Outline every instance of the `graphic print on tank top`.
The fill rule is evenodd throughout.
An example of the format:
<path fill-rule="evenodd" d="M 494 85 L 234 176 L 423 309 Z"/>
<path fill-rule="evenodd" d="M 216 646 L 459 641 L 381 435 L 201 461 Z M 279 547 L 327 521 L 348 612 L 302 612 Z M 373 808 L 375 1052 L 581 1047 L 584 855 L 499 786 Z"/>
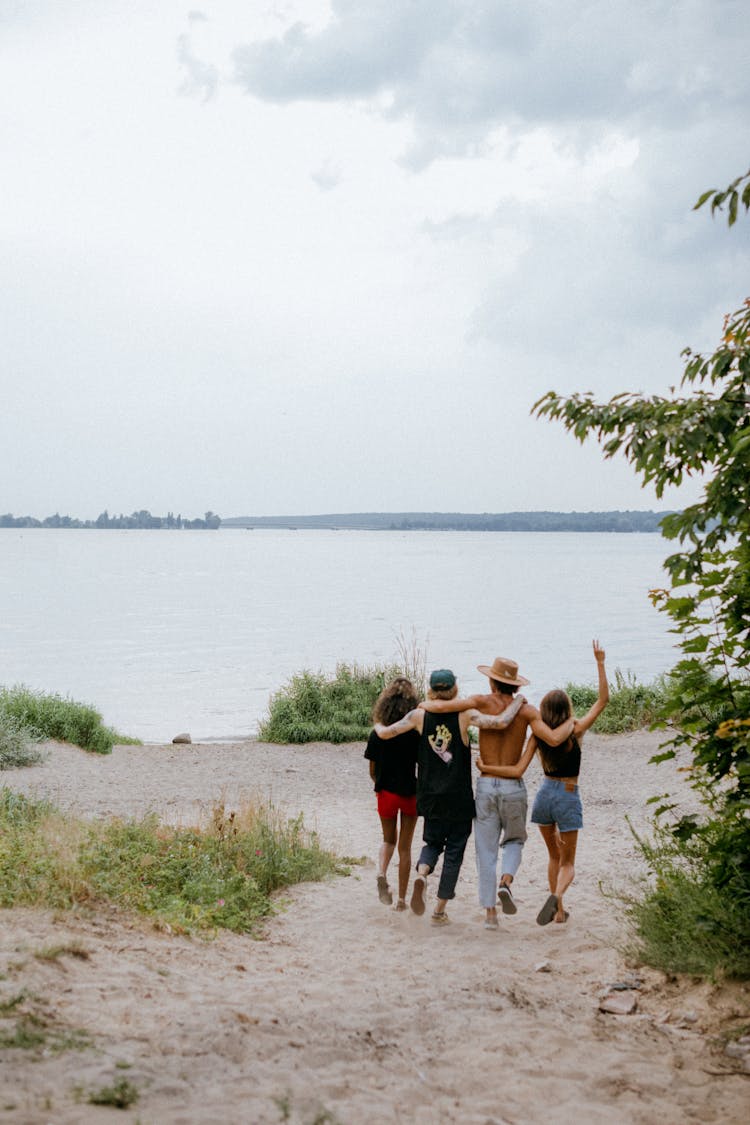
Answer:
<path fill-rule="evenodd" d="M 446 724 L 440 724 L 433 735 L 428 736 L 428 741 L 431 748 L 445 764 L 450 764 L 453 759 L 453 755 L 449 748 L 452 740 L 452 735 Z"/>

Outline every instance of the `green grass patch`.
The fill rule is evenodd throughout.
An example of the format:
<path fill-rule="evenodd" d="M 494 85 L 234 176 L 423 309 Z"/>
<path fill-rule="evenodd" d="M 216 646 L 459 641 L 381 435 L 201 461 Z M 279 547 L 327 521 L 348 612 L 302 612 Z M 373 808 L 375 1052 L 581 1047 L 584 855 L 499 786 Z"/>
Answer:
<path fill-rule="evenodd" d="M 36 733 L 14 716 L 0 710 L 0 770 L 4 770 L 28 766 L 37 764 L 43 760 L 44 755 L 36 744 L 38 740 Z"/>
<path fill-rule="evenodd" d="M 91 1045 L 91 1039 L 85 1032 L 56 1025 L 45 1012 L 43 1003 L 28 993 L 22 992 L 0 1003 L 0 1048 L 9 1048 L 23 1050 L 35 1050 L 43 1048 L 48 1052 L 57 1053 L 62 1051 L 83 1049 Z M 14 1023 L 9 1021 L 14 1016 Z"/>
<path fill-rule="evenodd" d="M 633 731 L 649 727 L 657 718 L 666 701 L 667 689 L 663 679 L 658 679 L 649 685 L 639 684 L 635 676 L 629 672 L 625 675 L 618 669 L 615 673 L 614 683 L 610 683 L 610 699 L 607 707 L 597 719 L 592 729 L 600 733 L 617 733 Z M 581 718 L 597 700 L 598 692 L 594 686 L 569 683 L 565 689 L 572 701 L 574 713 Z"/>
<path fill-rule="evenodd" d="M 0 688 L 0 720 L 17 724 L 18 728 L 31 732 L 36 739 L 50 739 L 68 742 L 95 753 L 109 754 L 115 744 L 138 744 L 138 740 L 121 735 L 104 724 L 100 713 L 90 705 L 80 703 L 56 694 L 35 691 L 22 685 L 17 685 L 11 688 Z"/>
<path fill-rule="evenodd" d="M 107 1106 L 124 1109 L 128 1108 L 137 1102 L 139 1097 L 139 1092 L 136 1086 L 126 1078 L 119 1078 L 109 1086 L 104 1086 L 97 1090 L 90 1093 L 87 1100 L 89 1104 Z"/>
<path fill-rule="evenodd" d="M 317 741 L 339 743 L 365 740 L 372 727 L 372 710 L 379 693 L 396 675 L 403 674 L 394 666 L 361 667 L 357 665 L 339 664 L 333 677 L 305 671 L 295 676 L 270 699 L 268 716 L 259 728 L 259 737 L 264 741 L 278 743 L 303 743 Z"/>
<path fill-rule="evenodd" d="M 248 803 L 229 815 L 221 805 L 215 808 L 211 824 L 205 829 L 168 827 L 151 815 L 139 821 L 110 820 L 87 823 L 65 815 L 48 802 L 31 800 L 5 789 L 0 791 L 0 902 L 1 906 L 30 905 L 64 909 L 77 904 L 106 902 L 150 917 L 157 925 L 181 932 L 220 929 L 252 933 L 273 910 L 271 894 L 279 888 L 344 872 L 342 861 L 321 847 L 316 835 L 306 830 L 301 817 L 286 819 L 272 805 Z"/>
<path fill-rule="evenodd" d="M 68 943 L 43 947 L 33 953 L 36 960 L 50 962 L 55 962 L 64 956 L 68 956 L 81 960 L 89 960 L 90 954 L 85 948 L 80 941 L 75 940 Z"/>

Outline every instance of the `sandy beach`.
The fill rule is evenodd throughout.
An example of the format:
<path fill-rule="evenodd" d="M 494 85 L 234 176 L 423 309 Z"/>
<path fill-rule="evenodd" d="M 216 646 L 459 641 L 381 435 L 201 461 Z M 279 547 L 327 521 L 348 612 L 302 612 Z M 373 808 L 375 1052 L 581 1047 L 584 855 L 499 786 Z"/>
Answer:
<path fill-rule="evenodd" d="M 291 816 L 298 815 L 341 855 L 367 858 L 347 876 L 284 891 L 260 941 L 223 932 L 211 941 L 157 932 L 148 922 L 107 911 L 95 915 L 16 909 L 0 913 L 0 1001 L 24 992 L 58 1027 L 87 1033 L 90 1048 L 60 1051 L 0 1050 L 0 1109 L 4 1120 L 32 1125 L 89 1125 L 114 1119 L 144 1125 L 183 1125 L 213 1122 L 363 1125 L 382 1122 L 499 1125 L 618 1123 L 737 1122 L 747 1120 L 750 1079 L 725 1053 L 717 1032 L 750 1012 L 750 991 L 743 985 L 716 987 L 634 967 L 621 951 L 626 939 L 616 894 L 638 867 L 626 814 L 637 828 L 645 823 L 647 797 L 676 788 L 687 805 L 692 797 L 672 763 L 647 768 L 660 736 L 641 734 L 587 737 L 582 782 L 586 826 L 579 847 L 576 881 L 565 901 L 572 914 L 567 925 L 536 926 L 535 916 L 547 893 L 544 848 L 533 826 L 516 886 L 517 916 L 502 918 L 499 932 L 484 931 L 477 901 L 473 845 L 469 845 L 449 927 L 434 930 L 427 915 L 398 914 L 376 898 L 374 862 L 381 836 L 362 745 L 272 746 L 256 743 L 116 747 L 110 758 L 55 744 L 42 766 L 0 774 L 0 784 L 30 795 L 45 796 L 83 817 L 138 816 L 151 809 L 172 823 L 195 823 L 222 797 L 230 807 L 251 794 L 269 798 Z M 622 981 L 635 968 L 642 982 L 633 1015 L 600 1013 L 599 997 L 609 983 Z M 85 1104 L 83 1093 L 124 1077 L 139 1088 L 139 1102 L 124 1111 Z M 42 960 L 35 954 L 61 945 L 82 952 Z M 540 777 L 535 763 L 528 774 L 532 793 Z"/>

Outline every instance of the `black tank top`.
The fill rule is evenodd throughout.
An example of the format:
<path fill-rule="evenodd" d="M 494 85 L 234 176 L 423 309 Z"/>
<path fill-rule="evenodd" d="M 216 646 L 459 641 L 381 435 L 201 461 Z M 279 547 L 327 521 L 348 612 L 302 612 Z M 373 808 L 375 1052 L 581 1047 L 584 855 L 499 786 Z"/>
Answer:
<path fill-rule="evenodd" d="M 579 776 L 581 761 L 581 748 L 577 739 L 573 734 L 567 742 L 557 747 L 551 747 L 537 738 L 538 747 L 545 775 L 551 778 L 571 778 Z"/>
<path fill-rule="evenodd" d="M 424 817 L 456 821 L 471 820 L 475 812 L 472 786 L 471 763 L 471 753 L 468 745 L 462 741 L 458 712 L 436 714 L 425 712 L 422 733 L 418 750 L 417 805 L 418 813 Z"/>

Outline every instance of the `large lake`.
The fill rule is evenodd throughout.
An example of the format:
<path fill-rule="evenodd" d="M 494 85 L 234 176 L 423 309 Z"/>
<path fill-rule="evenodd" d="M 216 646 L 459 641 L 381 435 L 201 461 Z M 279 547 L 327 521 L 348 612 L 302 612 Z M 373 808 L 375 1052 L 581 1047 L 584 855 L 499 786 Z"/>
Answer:
<path fill-rule="evenodd" d="M 656 534 L 297 531 L 288 530 L 152 531 L 0 529 L 0 684 L 23 683 L 95 704 L 110 725 L 148 741 L 162 741 L 185 729 L 195 739 L 253 735 L 271 694 L 301 669 L 333 671 L 338 662 L 383 663 L 397 657 L 398 635 L 416 633 L 432 667 L 452 666 L 465 690 L 484 690 L 487 683 L 474 668 L 498 655 L 514 657 L 532 683 L 526 694 L 536 702 L 547 689 L 571 681 L 595 682 L 590 640 L 598 636 L 606 648 L 610 675 L 617 667 L 647 681 L 674 665 L 676 656 L 665 618 L 651 607 L 648 589 L 667 584 L 660 564 L 673 547 Z"/>

